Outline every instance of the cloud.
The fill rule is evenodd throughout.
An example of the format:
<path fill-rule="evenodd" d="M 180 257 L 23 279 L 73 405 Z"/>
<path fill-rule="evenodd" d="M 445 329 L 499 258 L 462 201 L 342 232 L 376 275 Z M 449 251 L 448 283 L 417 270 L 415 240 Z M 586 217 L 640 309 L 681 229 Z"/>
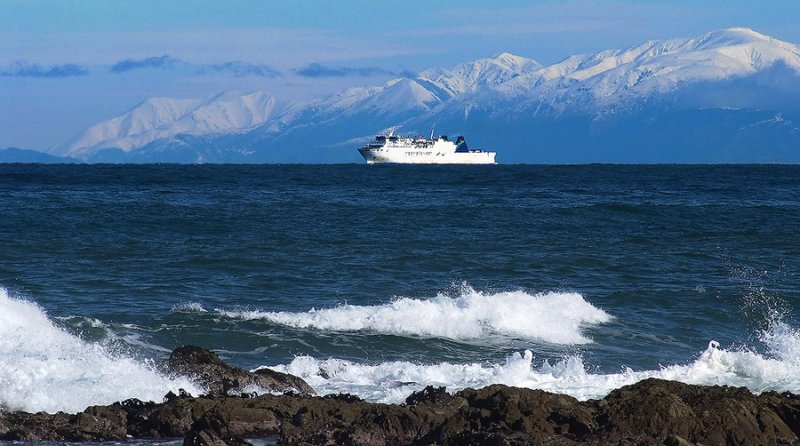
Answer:
<path fill-rule="evenodd" d="M 162 68 L 167 69 L 183 63 L 182 61 L 167 55 L 150 57 L 143 59 L 128 59 L 122 60 L 116 63 L 110 68 L 113 73 L 121 73 L 139 69 L 152 68 Z"/>
<path fill-rule="evenodd" d="M 231 61 L 218 64 L 212 64 L 204 66 L 200 71 L 202 73 L 212 72 L 223 73 L 231 73 L 237 77 L 252 76 L 256 76 L 272 78 L 276 78 L 281 76 L 280 72 L 266 65 L 254 64 L 238 61 Z"/>
<path fill-rule="evenodd" d="M 280 77 L 281 73 L 269 66 L 261 64 L 255 64 L 239 61 L 231 61 L 214 64 L 195 64 L 167 55 L 151 57 L 141 59 L 127 59 L 119 61 L 111 67 L 111 72 L 116 73 L 121 73 L 135 70 L 152 68 L 165 69 L 171 69 L 181 67 L 187 67 L 194 69 L 196 74 L 225 73 L 233 74 L 237 77 L 252 76 L 256 76 L 273 78 Z"/>
<path fill-rule="evenodd" d="M 415 72 L 407 69 L 405 69 L 397 73 L 400 76 L 406 78 L 410 78 L 412 79 L 417 77 L 418 73 Z"/>
<path fill-rule="evenodd" d="M 71 64 L 55 65 L 46 67 L 36 64 L 31 64 L 19 61 L 14 63 L 8 68 L 0 72 L 0 75 L 12 77 L 29 77 L 52 78 L 62 78 L 89 75 L 88 69 L 82 66 L 75 64 Z"/>
<path fill-rule="evenodd" d="M 298 75 L 306 77 L 339 77 L 356 76 L 367 77 L 379 75 L 395 75 L 396 73 L 375 67 L 363 67 L 359 68 L 343 67 L 335 67 L 325 66 L 318 63 L 313 63 L 295 70 Z"/>

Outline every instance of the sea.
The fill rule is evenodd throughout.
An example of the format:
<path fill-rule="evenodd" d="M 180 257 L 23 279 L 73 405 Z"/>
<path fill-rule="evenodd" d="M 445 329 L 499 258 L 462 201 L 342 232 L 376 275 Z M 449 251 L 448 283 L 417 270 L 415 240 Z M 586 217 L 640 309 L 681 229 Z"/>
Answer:
<path fill-rule="evenodd" d="M 267 368 L 300 376 L 320 394 L 349 393 L 374 402 L 401 403 L 412 393 L 432 384 L 453 392 L 497 383 L 570 395 L 581 400 L 602 398 L 614 389 L 653 377 L 695 384 L 745 386 L 757 393 L 771 390 L 800 392 L 800 165 L 504 165 L 470 166 L 326 165 L 40 165 L 0 164 L 0 411 L 78 412 L 89 406 L 134 398 L 161 402 L 166 392 L 182 389 L 196 395 L 205 391 L 194 381 L 161 373 L 158 364 L 181 344 L 210 348 L 229 364 L 251 370 Z"/>

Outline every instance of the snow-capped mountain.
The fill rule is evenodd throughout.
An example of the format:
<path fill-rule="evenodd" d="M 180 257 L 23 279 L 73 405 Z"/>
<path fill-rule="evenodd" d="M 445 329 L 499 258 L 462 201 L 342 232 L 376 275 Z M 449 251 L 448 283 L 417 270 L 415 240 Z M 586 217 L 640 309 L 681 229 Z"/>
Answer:
<path fill-rule="evenodd" d="M 495 89 L 513 79 L 529 75 L 540 69 L 542 65 L 534 60 L 507 53 L 503 53 L 493 58 L 481 59 L 460 65 L 452 69 L 431 69 L 420 73 L 417 81 L 433 87 L 433 90 L 445 93 L 441 99 L 459 96 L 482 88 Z"/>
<path fill-rule="evenodd" d="M 263 92 L 244 94 L 236 92 L 225 92 L 205 101 L 186 99 L 154 98 L 145 101 L 128 112 L 112 119 L 92 126 L 84 132 L 54 147 L 50 153 L 62 156 L 85 158 L 99 149 L 116 148 L 128 152 L 157 140 L 167 139 L 180 135 L 210 135 L 235 132 L 245 132 L 257 126 L 264 124 L 267 120 L 283 110 L 275 97 Z"/>
<path fill-rule="evenodd" d="M 649 41 L 637 46 L 622 50 L 608 50 L 597 54 L 572 56 L 559 63 L 525 74 L 504 84 L 501 89 L 508 95 L 538 97 L 555 102 L 563 102 L 581 95 L 587 98 L 586 107 L 595 108 L 656 94 L 668 93 L 685 84 L 720 80 L 747 76 L 781 63 L 800 73 L 800 47 L 774 39 L 745 28 L 732 28 L 708 33 L 696 38 Z"/>
<path fill-rule="evenodd" d="M 266 93 L 225 93 L 207 100 L 150 99 L 127 113 L 97 125 L 53 148 L 50 153 L 88 160 L 102 160 L 101 151 L 116 150 L 115 160 L 154 161 L 318 162 L 358 160 L 354 144 L 388 127 L 402 125 L 401 131 L 427 134 L 432 129 L 462 133 L 499 153 L 499 160 L 527 162 L 611 162 L 639 157 L 621 157 L 622 151 L 639 151 L 642 162 L 665 161 L 685 162 L 800 161 L 800 131 L 795 123 L 800 114 L 800 47 L 742 28 L 731 28 L 688 39 L 653 40 L 627 49 L 572 56 L 546 67 L 533 60 L 505 53 L 447 68 L 427 69 L 414 78 L 395 79 L 378 86 L 349 89 L 333 96 L 303 104 L 283 102 Z M 742 145 L 758 140 L 771 142 L 770 152 Z"/>
<path fill-rule="evenodd" d="M 126 150 L 136 147 L 136 143 L 128 138 L 134 138 L 138 135 L 154 131 L 178 121 L 200 103 L 201 101 L 190 99 L 150 98 L 124 114 L 92 126 L 79 135 L 74 136 L 52 148 L 49 153 L 63 156 L 72 155 L 83 157 L 90 155 L 95 147 L 99 145 L 105 147 L 116 147 Z"/>

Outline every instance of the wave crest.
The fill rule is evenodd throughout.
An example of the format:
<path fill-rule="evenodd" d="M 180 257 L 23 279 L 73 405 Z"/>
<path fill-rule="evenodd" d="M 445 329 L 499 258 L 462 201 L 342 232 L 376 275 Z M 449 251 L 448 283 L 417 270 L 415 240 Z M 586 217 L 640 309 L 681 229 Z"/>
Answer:
<path fill-rule="evenodd" d="M 312 309 L 306 312 L 220 311 L 228 317 L 248 319 L 263 319 L 271 322 L 296 328 L 338 331 L 362 331 L 405 336 L 438 337 L 456 340 L 474 340 L 497 335 L 565 345 L 591 343 L 590 339 L 582 333 L 584 328 L 608 322 L 612 319 L 610 315 L 587 302 L 580 294 L 567 292 L 554 292 L 539 294 L 531 294 L 521 291 L 514 291 L 495 293 L 483 293 L 467 287 L 455 298 L 440 294 L 431 299 L 397 298 L 386 304 L 371 306 L 347 305 L 326 309 Z"/>
<path fill-rule="evenodd" d="M 144 400 L 160 401 L 168 391 L 177 391 L 180 387 L 194 394 L 202 393 L 202 389 L 185 378 L 171 379 L 159 374 L 154 368 L 133 358 L 115 354 L 100 344 L 86 342 L 53 324 L 41 307 L 34 303 L 9 296 L 6 289 L 0 287 L 0 408 L 33 412 L 42 411 L 53 413 L 58 411 L 79 412 L 91 405 L 111 403 L 134 397 Z"/>
<path fill-rule="evenodd" d="M 612 390 L 649 378 L 656 378 L 683 382 L 689 384 L 743 386 L 757 393 L 773 390 L 800 393 L 800 332 L 782 323 L 778 323 L 762 335 L 762 342 L 770 346 L 770 353 L 764 355 L 745 349 L 724 349 L 715 341 L 710 341 L 707 348 L 694 360 L 686 364 L 675 364 L 655 370 L 636 371 L 624 366 L 616 373 L 590 373 L 580 355 L 567 356 L 551 364 L 547 359 L 536 365 L 534 354 L 529 350 L 509 356 L 502 364 L 469 363 L 465 364 L 442 363 L 427 364 L 399 361 L 369 365 L 338 359 L 317 359 L 307 356 L 299 356 L 289 364 L 269 368 L 303 377 L 319 394 L 340 393 L 352 393 L 368 400 L 389 403 L 400 403 L 410 394 L 428 385 L 443 386 L 451 393 L 468 387 L 479 388 L 494 384 L 545 390 L 550 392 L 570 395 L 581 400 L 602 398 Z"/>

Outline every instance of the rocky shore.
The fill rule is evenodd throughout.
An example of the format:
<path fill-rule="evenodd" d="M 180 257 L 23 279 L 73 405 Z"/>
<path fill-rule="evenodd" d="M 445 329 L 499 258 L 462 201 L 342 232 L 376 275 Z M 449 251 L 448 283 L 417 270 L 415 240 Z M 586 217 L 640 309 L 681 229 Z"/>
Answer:
<path fill-rule="evenodd" d="M 161 439 L 184 438 L 184 445 L 245 445 L 246 439 L 276 438 L 280 445 L 688 445 L 800 445 L 800 397 L 770 392 L 755 396 L 745 388 L 688 385 L 676 382 L 650 379 L 615 390 L 601 400 L 580 401 L 564 395 L 497 385 L 448 394 L 443 388 L 429 387 L 408 397 L 403 405 L 370 403 L 351 395 L 313 396 L 313 390 L 301 378 L 270 371 L 249 372 L 226 365 L 214 353 L 195 347 L 180 347 L 163 364 L 166 372 L 190 376 L 208 388 L 209 394 L 197 397 L 184 393 L 166 395 L 163 402 L 144 402 L 132 399 L 105 406 L 91 406 L 79 414 L 0 412 L 0 440 L 27 441 L 121 441 L 133 438 Z M 284 394 L 256 395 L 236 392 L 253 385 Z"/>

